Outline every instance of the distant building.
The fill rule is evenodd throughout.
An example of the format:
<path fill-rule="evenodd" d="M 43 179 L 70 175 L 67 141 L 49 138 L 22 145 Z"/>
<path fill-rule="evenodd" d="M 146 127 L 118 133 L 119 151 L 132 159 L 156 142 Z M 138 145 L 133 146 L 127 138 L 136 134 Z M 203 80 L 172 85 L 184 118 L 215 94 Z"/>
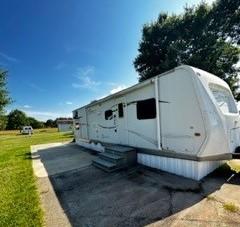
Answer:
<path fill-rule="evenodd" d="M 73 119 L 71 118 L 59 118 L 58 120 L 57 118 L 57 123 L 58 131 L 61 132 L 72 131 L 73 129 Z"/>

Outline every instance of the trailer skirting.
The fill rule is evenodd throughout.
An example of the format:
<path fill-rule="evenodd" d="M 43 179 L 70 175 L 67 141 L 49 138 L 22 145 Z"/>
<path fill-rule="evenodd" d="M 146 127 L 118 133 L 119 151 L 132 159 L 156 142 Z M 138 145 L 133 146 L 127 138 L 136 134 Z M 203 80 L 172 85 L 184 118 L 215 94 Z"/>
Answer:
<path fill-rule="evenodd" d="M 200 180 L 218 167 L 226 162 L 226 160 L 210 161 L 197 161 L 181 159 L 171 158 L 160 156 L 138 153 L 137 156 L 137 161 L 141 164 L 149 167 L 158 169 L 178 175 L 182 176 L 196 180 Z"/>
<path fill-rule="evenodd" d="M 214 160 L 198 161 L 183 159 L 167 157 L 156 155 L 146 154 L 142 153 L 138 153 L 137 156 L 137 162 L 140 164 L 153 168 L 158 169 L 178 175 L 182 176 L 196 180 L 199 180 L 210 173 L 218 167 L 228 161 L 226 160 Z M 91 142 L 87 140 L 81 140 L 76 141 L 76 142 L 80 146 L 100 152 L 104 152 L 105 148 L 100 142 Z"/>

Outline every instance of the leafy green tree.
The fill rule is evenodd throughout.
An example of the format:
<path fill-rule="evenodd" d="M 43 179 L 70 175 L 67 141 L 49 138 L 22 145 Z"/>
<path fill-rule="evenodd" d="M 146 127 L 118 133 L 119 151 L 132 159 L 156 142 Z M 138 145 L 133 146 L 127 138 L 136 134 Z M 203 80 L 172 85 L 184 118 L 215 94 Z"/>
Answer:
<path fill-rule="evenodd" d="M 240 69 L 235 66 L 239 60 L 240 50 L 238 45 L 240 44 L 240 8 L 239 10 L 240 0 L 218 0 L 211 7 L 203 2 L 197 6 L 189 7 L 185 7 L 183 14 L 177 15 L 168 15 L 165 13 L 161 13 L 156 21 L 152 23 L 144 25 L 142 32 L 142 39 L 139 45 L 139 53 L 134 62 L 135 69 L 140 74 L 139 81 L 143 81 L 173 68 L 182 64 L 187 64 L 205 70 L 218 76 L 226 81 L 229 85 L 236 99 L 240 101 L 240 96 L 238 88 L 238 75 Z"/>
<path fill-rule="evenodd" d="M 11 100 L 8 93 L 6 86 L 7 73 L 8 72 L 2 69 L 0 69 L 0 114 L 2 114 L 4 110 L 4 107 L 10 103 L 11 101 Z"/>
<path fill-rule="evenodd" d="M 12 111 L 11 111 L 8 116 L 8 118 L 7 129 L 12 130 L 16 129 L 20 129 L 20 127 L 25 125 L 29 125 L 29 121 L 28 118 L 25 113 L 17 109 L 16 109 Z"/>
<path fill-rule="evenodd" d="M 48 119 L 45 124 L 45 127 L 51 127 L 52 128 L 57 127 L 56 120 Z"/>
<path fill-rule="evenodd" d="M 8 119 L 9 118 L 5 115 L 0 115 L 0 130 L 5 130 L 7 125 Z"/>
<path fill-rule="evenodd" d="M 44 127 L 44 123 L 39 121 L 32 117 L 28 117 L 28 121 L 30 126 L 32 126 L 33 129 L 43 128 Z"/>

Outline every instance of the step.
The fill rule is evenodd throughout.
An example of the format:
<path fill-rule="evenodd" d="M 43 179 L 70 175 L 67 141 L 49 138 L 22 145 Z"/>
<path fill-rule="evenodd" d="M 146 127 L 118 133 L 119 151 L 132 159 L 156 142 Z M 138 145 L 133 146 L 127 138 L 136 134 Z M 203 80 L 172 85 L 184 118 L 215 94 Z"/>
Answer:
<path fill-rule="evenodd" d="M 123 166 L 117 166 L 113 168 L 110 169 L 98 164 L 93 162 L 92 164 L 94 164 L 92 165 L 104 171 L 109 173 L 120 170 L 124 168 Z"/>
<path fill-rule="evenodd" d="M 99 167 L 103 167 L 103 169 L 109 169 L 109 170 L 117 166 L 116 165 L 116 164 L 112 162 L 107 161 L 101 158 L 95 158 L 97 159 L 93 160 L 93 165 L 95 165 L 95 164 Z"/>
<path fill-rule="evenodd" d="M 98 155 L 103 159 L 115 162 L 120 160 L 124 158 L 120 156 L 115 154 L 106 152 L 103 152 Z"/>
<path fill-rule="evenodd" d="M 135 150 L 134 148 L 125 146 L 115 145 L 108 145 L 110 146 L 106 146 L 105 149 L 106 150 L 117 151 L 115 152 L 123 153 Z"/>
<path fill-rule="evenodd" d="M 113 168 L 108 168 L 102 165 L 97 163 L 98 162 L 93 162 L 92 165 L 106 172 L 110 172 L 108 173 L 112 172 L 122 169 L 122 166 L 117 166 Z"/>
<path fill-rule="evenodd" d="M 103 153 L 107 154 L 105 153 L 109 154 L 116 155 L 120 157 L 124 157 L 124 154 L 126 154 L 118 151 L 111 150 L 107 148 L 105 148 L 105 152 Z"/>
<path fill-rule="evenodd" d="M 93 161 L 92 164 L 94 166 L 106 172 L 110 172 L 114 171 L 114 169 L 110 169 L 98 163 Z"/>

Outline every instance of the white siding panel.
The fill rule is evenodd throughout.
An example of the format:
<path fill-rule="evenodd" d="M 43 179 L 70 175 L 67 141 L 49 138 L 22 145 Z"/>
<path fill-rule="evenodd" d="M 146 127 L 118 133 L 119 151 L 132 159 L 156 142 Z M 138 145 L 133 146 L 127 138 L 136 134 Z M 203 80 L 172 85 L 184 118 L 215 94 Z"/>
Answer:
<path fill-rule="evenodd" d="M 227 161 L 203 161 L 199 162 L 190 160 L 178 159 L 152 155 L 138 153 L 137 157 L 138 163 L 147 166 L 154 168 L 159 169 L 178 175 L 197 180 L 199 180 L 210 173 L 215 169 L 226 162 Z"/>

